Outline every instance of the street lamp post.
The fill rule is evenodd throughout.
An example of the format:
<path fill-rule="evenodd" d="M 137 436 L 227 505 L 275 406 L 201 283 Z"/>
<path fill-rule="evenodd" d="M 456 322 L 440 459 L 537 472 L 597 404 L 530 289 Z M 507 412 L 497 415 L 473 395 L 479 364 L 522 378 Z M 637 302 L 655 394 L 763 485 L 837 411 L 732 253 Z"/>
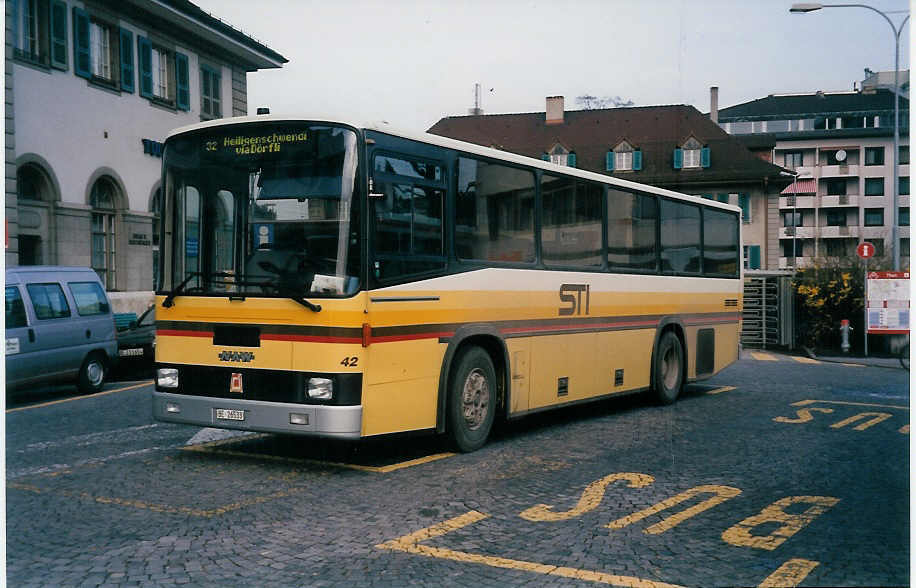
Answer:
<path fill-rule="evenodd" d="M 827 8 L 864 8 L 880 14 L 889 24 L 894 34 L 895 42 L 894 99 L 894 141 L 893 172 L 893 215 L 891 243 L 893 253 L 894 271 L 900 271 L 900 251 L 898 239 L 899 211 L 898 203 L 899 181 L 899 47 L 900 35 L 909 16 L 908 14 L 897 28 L 887 14 L 871 6 L 860 4 L 831 4 L 809 3 L 795 3 L 790 9 L 790 13 L 805 13 Z"/>

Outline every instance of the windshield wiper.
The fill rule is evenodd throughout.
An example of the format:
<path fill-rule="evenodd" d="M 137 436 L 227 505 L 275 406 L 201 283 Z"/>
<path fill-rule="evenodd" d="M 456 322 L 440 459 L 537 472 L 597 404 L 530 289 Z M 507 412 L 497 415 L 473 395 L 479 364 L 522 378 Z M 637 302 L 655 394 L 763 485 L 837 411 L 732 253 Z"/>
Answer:
<path fill-rule="evenodd" d="M 291 299 L 305 307 L 315 312 L 319 312 L 323 309 L 320 304 L 316 304 L 309 301 L 299 294 L 288 288 L 280 287 L 279 289 L 281 294 Z"/>
<path fill-rule="evenodd" d="M 182 292 L 184 288 L 192 279 L 201 275 L 201 272 L 192 272 L 175 288 L 169 293 L 164 301 L 163 300 L 162 306 L 166 308 L 173 306 L 175 297 Z"/>

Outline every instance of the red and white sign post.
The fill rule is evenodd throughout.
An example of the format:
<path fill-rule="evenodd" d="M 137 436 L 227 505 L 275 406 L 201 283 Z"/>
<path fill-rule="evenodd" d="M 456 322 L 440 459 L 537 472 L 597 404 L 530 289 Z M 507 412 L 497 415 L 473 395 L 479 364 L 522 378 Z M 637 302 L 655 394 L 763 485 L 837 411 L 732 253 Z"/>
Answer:
<path fill-rule="evenodd" d="M 864 241 L 857 246 L 856 251 L 857 255 L 865 261 L 865 280 L 864 284 L 865 290 L 865 325 L 868 325 L 868 284 L 867 280 L 868 272 L 868 259 L 874 256 L 876 251 L 874 244 Z M 863 333 L 864 343 L 864 355 L 868 357 L 868 329 L 866 328 Z"/>

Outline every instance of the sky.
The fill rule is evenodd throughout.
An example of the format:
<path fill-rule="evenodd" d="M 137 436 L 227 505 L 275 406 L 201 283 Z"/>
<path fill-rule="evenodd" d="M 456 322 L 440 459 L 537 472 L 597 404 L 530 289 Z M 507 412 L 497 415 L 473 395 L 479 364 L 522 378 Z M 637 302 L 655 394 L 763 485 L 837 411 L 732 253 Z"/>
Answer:
<path fill-rule="evenodd" d="M 290 61 L 282 68 L 248 73 L 248 107 L 251 114 L 264 105 L 274 114 L 336 116 L 366 124 L 382 121 L 405 131 L 425 131 L 442 117 L 466 115 L 474 103 L 474 83 L 481 84 L 484 113 L 544 112 L 546 96 L 564 95 L 567 110 L 578 109 L 577 96 L 618 97 L 637 106 L 688 104 L 708 113 L 711 86 L 718 86 L 720 109 L 777 93 L 849 90 L 864 78 L 864 70 L 893 71 L 895 40 L 891 26 L 878 14 L 863 8 L 827 8 L 807 14 L 790 14 L 791 0 L 426 0 L 259 0 L 191 0 L 198 6 L 272 48 Z M 908 0 L 870 0 L 865 3 L 887 13 L 897 28 L 910 7 Z M 910 25 L 907 21 L 900 38 L 900 69 L 909 69 Z"/>

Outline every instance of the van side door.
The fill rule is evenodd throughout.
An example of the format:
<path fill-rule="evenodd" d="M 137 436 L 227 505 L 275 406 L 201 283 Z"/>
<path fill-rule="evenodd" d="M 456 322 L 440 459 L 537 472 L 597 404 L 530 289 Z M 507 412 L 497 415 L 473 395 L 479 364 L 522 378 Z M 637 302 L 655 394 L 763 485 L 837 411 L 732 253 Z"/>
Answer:
<path fill-rule="evenodd" d="M 19 285 L 6 285 L 5 290 L 5 355 L 6 379 L 8 386 L 14 385 L 24 378 L 26 373 L 23 367 L 24 358 L 34 351 L 34 331 L 29 328 L 29 322 L 22 293 Z"/>
<path fill-rule="evenodd" d="M 26 283 L 26 291 L 35 320 L 31 329 L 34 334 L 34 352 L 24 357 L 23 366 L 30 376 L 43 374 L 49 378 L 74 374 L 78 371 L 82 358 L 81 344 L 86 339 L 82 328 L 74 322 L 71 306 L 61 284 L 58 282 Z"/>

